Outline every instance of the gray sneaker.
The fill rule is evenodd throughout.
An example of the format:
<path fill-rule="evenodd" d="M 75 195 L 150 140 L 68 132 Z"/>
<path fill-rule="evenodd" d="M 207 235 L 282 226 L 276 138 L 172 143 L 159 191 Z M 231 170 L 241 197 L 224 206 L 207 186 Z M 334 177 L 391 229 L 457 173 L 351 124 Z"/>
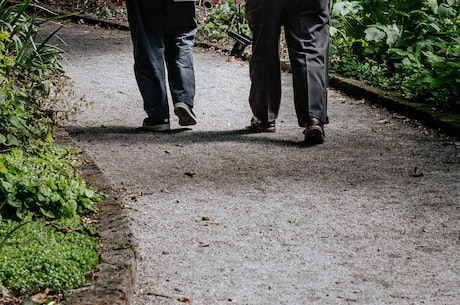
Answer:
<path fill-rule="evenodd" d="M 165 132 L 170 130 L 170 126 L 169 119 L 153 120 L 149 118 L 145 118 L 143 122 L 142 129 L 144 130 L 158 132 Z"/>
<path fill-rule="evenodd" d="M 196 125 L 196 120 L 195 115 L 192 110 L 186 103 L 182 102 L 178 102 L 174 104 L 174 113 L 178 116 L 179 120 L 179 125 L 184 126 Z"/>

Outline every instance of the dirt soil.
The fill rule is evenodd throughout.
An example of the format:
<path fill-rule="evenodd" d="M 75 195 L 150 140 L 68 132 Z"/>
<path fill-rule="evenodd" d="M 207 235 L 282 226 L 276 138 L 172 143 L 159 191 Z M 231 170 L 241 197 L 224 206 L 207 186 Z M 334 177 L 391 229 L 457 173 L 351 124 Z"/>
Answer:
<path fill-rule="evenodd" d="M 326 144 L 312 147 L 304 147 L 302 129 L 297 126 L 293 108 L 291 76 L 283 73 L 283 92 L 281 113 L 275 134 L 249 134 L 244 129 L 251 116 L 247 100 L 249 89 L 248 64 L 241 61 L 228 62 L 227 57 L 196 49 L 195 59 L 197 82 L 196 111 L 199 124 L 189 129 L 181 128 L 171 111 L 173 131 L 164 135 L 138 130 L 145 115 L 132 70 L 132 48 L 128 32 L 74 24 L 65 24 L 60 34 L 66 54 L 65 69 L 74 82 L 76 92 L 94 102 L 90 108 L 82 110 L 75 122 L 69 122 L 66 128 L 76 143 L 86 151 L 123 201 L 123 212 L 137 244 L 136 282 L 128 304 L 271 304 L 460 304 L 460 203 L 459 196 L 460 164 L 459 143 L 413 121 L 363 100 L 355 100 L 331 88 L 329 107 L 330 123 L 326 129 Z"/>

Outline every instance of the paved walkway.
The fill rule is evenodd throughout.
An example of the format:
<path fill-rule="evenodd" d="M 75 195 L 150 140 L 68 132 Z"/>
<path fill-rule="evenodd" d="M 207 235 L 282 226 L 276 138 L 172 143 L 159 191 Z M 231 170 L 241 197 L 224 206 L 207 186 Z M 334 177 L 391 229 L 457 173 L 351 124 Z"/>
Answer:
<path fill-rule="evenodd" d="M 172 134 L 156 134 L 137 130 L 145 116 L 132 71 L 132 54 L 128 33 L 78 26 L 60 31 L 67 51 L 67 72 L 74 80 L 77 94 L 95 102 L 77 117 L 77 123 L 69 123 L 68 130 L 76 142 L 87 151 L 112 184 L 123 196 L 130 224 L 138 244 L 137 280 L 131 305 L 178 304 L 298 305 L 305 304 L 460 304 L 460 211 L 459 188 L 460 175 L 459 146 L 423 127 L 366 102 L 352 99 L 334 90 L 330 90 L 330 123 L 326 130 L 326 144 L 304 148 L 302 131 L 295 123 L 290 75 L 283 75 L 283 100 L 277 133 L 273 134 L 248 134 L 244 130 L 251 116 L 247 102 L 249 86 L 247 63 L 227 62 L 225 57 L 196 51 L 197 85 L 196 109 L 198 125 L 190 130 L 180 129 L 172 113 Z M 423 174 L 415 178 L 415 167 Z"/>

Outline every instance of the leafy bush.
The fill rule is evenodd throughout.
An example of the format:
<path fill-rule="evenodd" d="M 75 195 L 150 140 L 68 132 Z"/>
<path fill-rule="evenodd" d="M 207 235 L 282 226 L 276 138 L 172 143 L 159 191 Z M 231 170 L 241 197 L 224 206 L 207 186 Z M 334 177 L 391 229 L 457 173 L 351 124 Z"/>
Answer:
<path fill-rule="evenodd" d="M 200 23 L 198 27 L 198 35 L 200 38 L 213 39 L 219 39 L 227 37 L 226 32 L 227 30 L 231 30 L 248 35 L 250 34 L 249 27 L 245 19 L 245 4 L 235 5 L 234 1 L 223 3 L 217 8 L 207 11 L 205 11 L 204 22 Z"/>
<path fill-rule="evenodd" d="M 76 174 L 75 169 L 79 164 L 77 156 L 72 148 L 65 148 L 54 145 L 39 147 L 33 147 L 27 151 L 17 148 L 12 149 L 10 154 L 0 154 L 0 216 L 11 219 L 15 216 L 20 219 L 31 213 L 35 216 L 52 219 L 69 218 L 96 211 L 97 203 L 101 199 L 100 195 L 87 186 L 83 179 Z"/>
<path fill-rule="evenodd" d="M 39 7 L 26 0 L 19 4 L 11 5 L 5 0 L 0 0 L 0 283 L 16 293 L 29 294 L 48 288 L 58 293 L 64 294 L 88 281 L 87 273 L 98 264 L 97 239 L 80 230 L 83 221 L 80 216 L 94 212 L 102 196 L 87 185 L 79 175 L 80 155 L 77 149 L 59 146 L 53 143 L 53 128 L 81 105 L 65 104 L 74 97 L 70 88 L 71 84 L 58 62 L 61 50 L 47 43 L 54 34 L 40 38 L 40 25 L 62 16 L 45 19 L 38 18 Z"/>
<path fill-rule="evenodd" d="M 0 237 L 12 232 L 8 240 L 0 249 L 0 281 L 10 288 L 23 294 L 30 294 L 50 288 L 56 293 L 65 295 L 73 289 L 81 286 L 89 280 L 89 272 L 98 264 L 99 258 L 96 250 L 98 242 L 97 238 L 75 232 L 58 232 L 44 222 L 26 222 L 13 232 L 12 223 L 0 222 Z"/>
<path fill-rule="evenodd" d="M 55 19 L 65 17 L 60 16 L 44 19 L 39 18 L 37 13 L 28 16 L 25 11 L 31 7 L 31 0 L 27 0 L 20 4 L 9 5 L 7 0 L 0 0 L 0 148 L 23 145 L 31 145 L 30 141 L 43 140 L 48 142 L 52 141 L 51 132 L 52 123 L 56 123 L 58 118 L 62 119 L 73 110 L 64 105 L 67 96 L 73 96 L 69 89 L 71 85 L 58 60 L 61 51 L 56 47 L 47 43 L 55 33 L 43 38 L 41 42 L 37 42 L 36 38 L 41 25 Z M 33 6 L 38 11 L 38 7 Z"/>
<path fill-rule="evenodd" d="M 5 154 L 0 154 L 0 217 L 17 217 L 21 219 L 29 212 L 38 217 L 57 218 L 73 217 L 83 213 L 94 212 L 101 196 L 97 194 L 76 174 L 77 156 L 71 150 L 52 145 L 53 109 L 54 104 L 61 96 L 56 93 L 67 91 L 64 72 L 57 60 L 61 51 L 47 43 L 54 33 L 45 38 L 40 44 L 35 41 L 40 25 L 62 16 L 55 17 L 43 20 L 37 17 L 38 13 L 28 16 L 25 11 L 30 7 L 31 0 L 27 0 L 20 4 L 9 6 L 6 0 L 0 0 L 0 103 L 0 146 Z"/>
<path fill-rule="evenodd" d="M 408 1 L 370 0 L 361 1 L 336 1 L 332 9 L 331 46 L 331 70 L 343 74 L 369 80 L 372 84 L 386 89 L 397 90 L 410 97 L 431 102 L 446 108 L 454 108 L 460 106 L 460 28 L 460 19 L 459 14 L 460 4 L 459 0 L 412 0 Z"/>

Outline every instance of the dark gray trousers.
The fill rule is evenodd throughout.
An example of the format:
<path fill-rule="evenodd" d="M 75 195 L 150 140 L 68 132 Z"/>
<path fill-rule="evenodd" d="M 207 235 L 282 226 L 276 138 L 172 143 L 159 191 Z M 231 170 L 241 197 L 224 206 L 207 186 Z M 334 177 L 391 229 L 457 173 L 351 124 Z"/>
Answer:
<path fill-rule="evenodd" d="M 195 18 L 195 2 L 173 2 L 169 0 L 127 0 L 128 17 L 134 52 L 134 67 L 135 75 L 144 103 L 144 110 L 152 120 L 157 120 L 169 118 L 169 108 L 168 103 L 166 73 L 168 77 L 168 82 L 173 102 L 183 102 L 193 107 L 195 92 L 195 79 L 193 63 L 193 48 L 197 25 Z"/>
<path fill-rule="evenodd" d="M 330 14 L 329 7 L 329 0 L 246 0 L 246 18 L 253 33 L 252 57 L 250 63 L 251 88 L 249 101 L 253 114 L 262 121 L 268 121 L 275 120 L 278 116 L 281 98 L 281 88 L 279 48 L 279 41 L 281 26 L 284 26 L 285 33 L 293 75 L 294 101 L 299 126 L 304 128 L 309 118 L 317 118 L 324 123 L 328 123 L 327 110 L 328 63 L 329 29 Z"/>

